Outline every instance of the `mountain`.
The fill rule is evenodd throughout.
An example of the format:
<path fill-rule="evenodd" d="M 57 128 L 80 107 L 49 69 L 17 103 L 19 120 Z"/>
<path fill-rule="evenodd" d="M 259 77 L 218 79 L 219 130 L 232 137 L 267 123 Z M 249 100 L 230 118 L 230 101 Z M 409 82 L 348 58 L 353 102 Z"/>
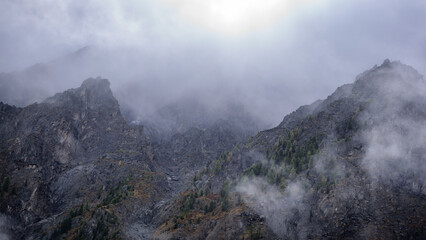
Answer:
<path fill-rule="evenodd" d="M 373 68 L 358 76 L 355 83 L 342 86 L 326 99 L 300 108 L 285 117 L 277 127 L 261 132 L 244 144 L 238 145 L 232 151 L 210 163 L 195 176 L 193 186 L 170 208 L 155 236 L 160 239 L 243 239 L 366 239 L 393 239 L 398 238 L 421 239 L 426 236 L 425 220 L 426 212 L 425 161 L 426 153 L 423 127 L 426 120 L 426 84 L 421 75 L 407 65 L 387 60 L 381 65 Z"/>
<path fill-rule="evenodd" d="M 144 125 L 151 138 L 160 141 L 168 141 L 173 135 L 186 133 L 190 128 L 195 128 L 206 131 L 210 128 L 215 128 L 220 127 L 232 132 L 236 141 L 233 145 L 245 140 L 249 137 L 255 135 L 262 127 L 259 120 L 245 110 L 243 105 L 235 102 L 229 101 L 229 103 L 224 105 L 212 106 L 205 102 L 200 101 L 199 97 L 191 96 L 187 96 L 158 109 L 155 113 L 137 123 Z"/>
<path fill-rule="evenodd" d="M 209 96 L 200 89 L 190 91 L 182 89 L 178 90 L 169 83 L 165 84 L 162 74 L 167 69 L 156 70 L 151 69 L 150 65 L 154 59 L 145 52 L 136 52 L 128 48 L 112 49 L 104 47 L 86 46 L 72 53 L 48 62 L 36 64 L 20 71 L 0 73 L 0 101 L 19 107 L 24 107 L 35 102 L 40 102 L 56 93 L 77 86 L 88 76 L 103 76 L 117 81 L 111 87 L 115 97 L 120 103 L 120 111 L 126 121 L 144 125 L 152 140 L 156 141 L 167 140 L 176 133 L 183 133 L 193 127 L 200 129 L 205 129 L 224 120 L 234 131 L 240 141 L 245 140 L 248 136 L 255 135 L 265 124 L 248 111 L 248 104 L 237 98 L 225 97 L 226 93 L 214 92 L 215 96 Z M 188 83 L 183 79 L 177 79 L 175 84 L 180 86 Z M 211 89 L 206 92 L 212 93 Z"/>
<path fill-rule="evenodd" d="M 113 95 L 108 80 L 99 78 L 85 80 L 79 88 L 71 89 L 48 98 L 44 101 L 20 108 L 0 103 L 0 158 L 3 168 L 0 172 L 2 190 L 0 210 L 12 218 L 11 223 L 18 225 L 9 230 L 14 233 L 14 238 L 58 238 L 62 234 L 67 233 L 70 228 L 74 229 L 68 236 L 80 236 L 97 238 L 119 236 L 126 238 L 135 235 L 140 237 L 152 234 L 155 211 L 183 189 L 194 171 L 201 169 L 207 161 L 226 151 L 230 151 L 241 135 L 223 121 L 215 122 L 203 129 L 193 127 L 173 135 L 168 141 L 161 143 L 152 143 L 143 126 L 127 123 L 121 114 L 118 102 Z"/>
<path fill-rule="evenodd" d="M 94 74 L 84 67 L 87 63 L 96 61 L 96 48 L 92 47 L 83 47 L 75 52 L 46 63 L 38 63 L 20 71 L 0 73 L 0 101 L 6 102 L 11 105 L 22 107 L 36 102 L 40 102 L 59 91 L 62 91 L 73 86 L 77 80 L 80 81 L 85 77 Z"/>
<path fill-rule="evenodd" d="M 139 125 L 126 121 L 107 79 L 93 78 L 85 80 L 80 87 L 59 93 L 41 102 L 22 107 L 0 103 L 0 161 L 3 167 L 0 171 L 0 212 L 6 216 L 0 217 L 0 236 L 8 235 L 10 239 L 308 239 L 375 239 L 421 239 L 426 237 L 425 217 L 426 213 L 426 133 L 424 128 L 426 121 L 426 83 L 416 70 L 399 62 L 386 61 L 382 64 L 360 74 L 353 83 L 340 87 L 326 99 L 301 107 L 289 115 L 276 127 L 253 134 L 256 125 L 240 106 L 231 106 L 226 112 L 208 111 L 190 99 L 167 106 Z"/>
<path fill-rule="evenodd" d="M 154 174 L 156 166 L 151 145 L 143 133 L 142 126 L 129 126 L 121 116 L 117 100 L 113 96 L 106 79 L 87 79 L 79 88 L 66 91 L 47 99 L 43 103 L 30 105 L 24 108 L 17 108 L 1 103 L 1 135 L 0 160 L 2 164 L 1 178 L 3 183 L 1 205 L 2 212 L 12 216 L 21 224 L 21 228 L 14 229 L 17 238 L 42 238 L 42 236 L 54 236 L 64 231 L 64 227 L 54 231 L 47 230 L 60 222 L 69 224 L 73 209 L 82 210 L 79 221 L 84 214 L 91 214 L 90 220 L 79 225 L 83 233 L 85 225 L 90 226 L 94 220 L 100 227 L 103 223 L 103 215 L 108 213 L 102 208 L 112 201 L 121 202 L 130 189 L 124 188 L 129 181 L 138 181 L 146 175 L 153 177 L 145 183 L 162 194 L 168 189 L 166 176 Z M 140 205 L 157 203 L 158 197 L 152 193 L 151 198 L 142 199 Z M 111 213 L 109 217 L 114 218 L 117 223 L 121 220 Z M 131 201 L 138 204 L 138 197 Z M 139 191 L 136 186 L 132 191 Z M 84 205 L 84 210 L 77 208 Z M 126 220 L 131 219 L 127 215 Z"/>

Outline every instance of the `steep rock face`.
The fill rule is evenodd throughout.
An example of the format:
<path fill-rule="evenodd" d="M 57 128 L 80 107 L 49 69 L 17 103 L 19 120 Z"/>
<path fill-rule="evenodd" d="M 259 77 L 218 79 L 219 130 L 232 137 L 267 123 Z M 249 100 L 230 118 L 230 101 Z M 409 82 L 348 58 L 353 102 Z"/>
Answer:
<path fill-rule="evenodd" d="M 87 79 L 80 88 L 70 90 L 51 98 L 40 104 L 34 104 L 21 109 L 3 105 L 2 119 L 4 119 L 1 126 L 3 136 L 2 140 L 11 144 L 12 151 L 5 151 L 12 160 L 27 162 L 31 164 L 38 164 L 42 161 L 52 161 L 58 164 L 74 164 L 86 161 L 95 157 L 106 150 L 114 150 L 145 140 L 140 137 L 143 129 L 129 128 L 121 116 L 117 102 L 113 97 L 107 80 L 95 79 Z M 19 156 L 25 156 L 21 160 Z"/>
<path fill-rule="evenodd" d="M 201 237 L 218 238 L 225 236 L 240 238 L 252 238 L 313 239 L 332 238 L 342 239 L 389 238 L 409 238 L 420 239 L 426 236 L 425 220 L 426 212 L 425 162 L 426 156 L 423 126 L 426 122 L 426 83 L 417 71 L 403 64 L 386 60 L 381 66 L 377 66 L 357 77 L 355 83 L 343 86 L 325 100 L 301 108 L 285 117 L 282 123 L 275 128 L 261 132 L 245 144 L 236 146 L 231 152 L 206 166 L 204 171 L 194 178 L 194 183 L 181 201 L 177 201 L 168 216 L 164 217 L 163 224 L 156 232 L 158 239 L 171 239 L 186 236 L 196 239 Z M 246 215 L 259 216 L 248 222 L 239 217 Z M 188 211 L 187 203 L 192 203 L 193 198 L 195 203 Z M 202 233 L 190 229 L 205 229 Z M 210 210 L 211 203 L 215 206 Z M 176 221 L 172 216 L 178 216 Z M 222 222 L 228 222 L 225 227 Z"/>
<path fill-rule="evenodd" d="M 162 108 L 156 113 L 142 122 L 145 132 L 150 138 L 153 143 L 156 155 L 160 162 L 164 163 L 165 172 L 173 179 L 173 187 L 174 191 L 179 192 L 192 181 L 193 176 L 195 172 L 202 170 L 206 163 L 213 161 L 219 156 L 232 150 L 234 146 L 244 141 L 250 136 L 254 136 L 259 127 L 254 117 L 244 111 L 244 106 L 236 104 L 227 106 L 223 109 L 210 106 L 206 103 L 198 102 L 199 98 L 187 97 Z"/>
<path fill-rule="evenodd" d="M 44 102 L 39 104 L 33 104 L 24 108 L 17 108 L 1 103 L 0 130 L 1 135 L 0 150 L 0 161 L 3 167 L 0 173 L 3 183 L 8 180 L 9 189 L 3 194 L 1 207 L 2 211 L 15 217 L 25 225 L 24 234 L 36 234 L 32 230 L 32 225 L 37 234 L 42 234 L 41 229 L 47 228 L 58 221 L 55 216 L 67 211 L 76 204 L 91 203 L 90 208 L 98 200 L 92 195 L 101 189 L 100 196 L 104 192 L 114 188 L 130 175 L 135 174 L 136 179 L 141 177 L 133 169 L 149 173 L 155 170 L 154 153 L 148 139 L 143 134 L 142 127 L 128 125 L 121 116 L 118 103 L 112 94 L 107 79 L 87 79 L 78 89 L 72 89 L 48 99 Z M 165 177 L 152 178 L 153 181 L 159 181 L 159 193 L 167 188 L 167 181 Z"/>
<path fill-rule="evenodd" d="M 230 151 L 239 142 L 240 134 L 234 133 L 235 129 L 232 129 L 231 125 L 224 121 L 219 121 L 209 127 L 204 129 L 192 128 L 182 134 L 178 133 L 173 135 L 170 140 L 162 144 L 156 145 L 155 149 L 158 157 L 162 161 L 167 162 L 167 168 L 180 179 L 175 189 L 178 192 L 184 190 L 181 188 L 191 182 L 195 172 L 200 171 L 208 161 L 212 161 L 220 155 Z"/>

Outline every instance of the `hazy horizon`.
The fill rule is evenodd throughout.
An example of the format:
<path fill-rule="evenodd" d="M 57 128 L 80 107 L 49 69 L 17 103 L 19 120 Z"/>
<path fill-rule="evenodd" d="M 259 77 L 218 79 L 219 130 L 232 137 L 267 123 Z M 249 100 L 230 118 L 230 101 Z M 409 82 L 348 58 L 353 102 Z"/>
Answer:
<path fill-rule="evenodd" d="M 341 2 L 334 0 L 306 1 L 261 1 L 223 0 L 196 2 L 189 0 L 171 1 L 167 0 L 157 1 L 152 0 L 119 2 L 115 1 L 64 1 L 59 3 L 51 0 L 32 2 L 3 0 L 3 6 L 0 11 L 0 72 L 20 71 L 37 63 L 52 63 L 56 59 L 61 59 L 85 46 L 92 46 L 92 50 L 88 57 L 61 65 L 43 87 L 48 94 L 78 86 L 85 78 L 101 76 L 109 79 L 120 103 L 128 105 L 138 114 L 144 115 L 188 95 L 197 95 L 203 102 L 232 101 L 242 102 L 249 112 L 261 118 L 269 125 L 277 125 L 284 116 L 300 106 L 325 98 L 341 85 L 353 82 L 357 75 L 386 59 L 397 60 L 412 66 L 422 74 L 426 73 L 426 32 L 420 30 L 426 20 L 426 3 L 420 0 L 405 2 L 396 0 L 386 1 L 349 1 Z"/>

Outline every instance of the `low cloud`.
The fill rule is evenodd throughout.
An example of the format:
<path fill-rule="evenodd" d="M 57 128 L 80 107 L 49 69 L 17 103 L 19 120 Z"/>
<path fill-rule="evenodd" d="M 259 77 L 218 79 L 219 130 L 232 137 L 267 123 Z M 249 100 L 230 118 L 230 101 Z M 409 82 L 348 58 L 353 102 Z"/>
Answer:
<path fill-rule="evenodd" d="M 10 225 L 8 217 L 4 216 L 5 215 L 0 215 L 0 239 L 4 240 L 8 240 L 12 239 L 9 234 L 10 234 Z"/>
<path fill-rule="evenodd" d="M 393 183 L 401 186 L 405 185 L 417 192 L 422 191 L 426 194 L 425 182 L 426 184 L 426 167 L 425 163 L 426 157 L 426 132 L 424 128 L 426 121 L 426 98 L 424 94 L 426 93 L 426 83 L 421 76 L 413 69 L 394 65 L 389 74 L 377 76 L 376 83 L 381 85 L 376 97 L 370 102 L 365 114 L 360 116 L 359 121 L 362 127 L 361 137 L 366 142 L 366 153 L 363 161 L 363 165 L 368 170 L 370 177 L 376 181 L 383 181 L 387 183 Z"/>
<path fill-rule="evenodd" d="M 236 191 L 242 195 L 245 202 L 252 206 L 257 213 L 264 217 L 271 228 L 278 236 L 285 236 L 290 233 L 289 230 L 292 227 L 290 223 L 294 221 L 295 215 L 302 219 L 302 218 L 306 219 L 304 215 L 310 212 L 306 207 L 306 203 L 304 203 L 306 192 L 306 190 L 301 182 L 297 181 L 289 184 L 284 191 L 279 190 L 277 187 L 268 183 L 263 178 L 251 178 L 253 179 L 246 180 L 242 182 L 237 186 Z"/>
<path fill-rule="evenodd" d="M 54 74 L 38 84 L 42 94 L 36 94 L 37 98 L 73 87 L 77 87 L 85 78 L 101 76 L 110 80 L 114 91 L 122 104 L 126 105 L 140 115 L 147 115 L 163 106 L 187 95 L 196 94 L 206 102 L 215 102 L 219 99 L 230 99 L 244 104 L 248 111 L 270 125 L 277 125 L 284 115 L 300 106 L 314 101 L 326 95 L 342 84 L 352 81 L 353 76 L 387 57 L 408 63 L 425 73 L 426 60 L 424 56 L 426 34 L 422 31 L 426 8 L 423 1 L 418 0 L 402 3 L 396 0 L 372 2 L 366 0 L 345 2 L 329 0 L 307 1 L 303 4 L 295 4 L 296 1 L 252 1 L 248 4 L 239 0 L 218 1 L 228 9 L 251 19 L 249 28 L 259 23 L 263 27 L 257 27 L 249 33 L 231 37 L 212 31 L 206 25 L 223 21 L 223 28 L 240 28 L 227 22 L 225 17 L 213 17 L 206 13 L 213 8 L 211 1 L 196 4 L 190 0 L 174 1 L 133 0 L 122 2 L 113 0 L 101 1 L 61 1 L 45 0 L 37 2 L 4 0 L 0 12 L 0 72 L 21 70 L 38 62 L 52 63 L 51 61 L 85 46 L 97 46 L 98 53 L 73 63 L 68 62 Z M 259 14 L 270 18 L 257 18 Z M 265 28 L 264 20 L 269 22 Z"/>

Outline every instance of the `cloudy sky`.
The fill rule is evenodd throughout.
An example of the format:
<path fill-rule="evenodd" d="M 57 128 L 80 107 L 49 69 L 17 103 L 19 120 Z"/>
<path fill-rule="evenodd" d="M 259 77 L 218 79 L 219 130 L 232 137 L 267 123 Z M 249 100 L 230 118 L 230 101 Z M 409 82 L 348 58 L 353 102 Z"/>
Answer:
<path fill-rule="evenodd" d="M 213 100 L 217 92 L 226 92 L 226 96 L 240 99 L 250 105 L 253 111 L 274 123 L 278 123 L 284 115 L 299 106 L 327 96 L 339 86 L 353 81 L 356 75 L 388 58 L 401 61 L 418 69 L 422 74 L 426 74 L 426 0 L 346 0 L 149 0 L 61 0 L 0 0 L 0 72 L 8 72 L 23 69 L 37 62 L 47 62 L 73 52 L 84 46 L 95 46 L 100 51 L 110 52 L 104 57 L 120 61 L 112 74 L 110 61 L 109 73 L 100 71 L 99 75 L 110 78 L 113 88 L 119 89 L 123 82 L 128 83 L 130 78 L 136 79 L 148 90 L 143 101 L 159 101 L 174 92 L 183 93 L 189 89 L 196 91 L 202 89 L 210 94 L 209 101 Z"/>

